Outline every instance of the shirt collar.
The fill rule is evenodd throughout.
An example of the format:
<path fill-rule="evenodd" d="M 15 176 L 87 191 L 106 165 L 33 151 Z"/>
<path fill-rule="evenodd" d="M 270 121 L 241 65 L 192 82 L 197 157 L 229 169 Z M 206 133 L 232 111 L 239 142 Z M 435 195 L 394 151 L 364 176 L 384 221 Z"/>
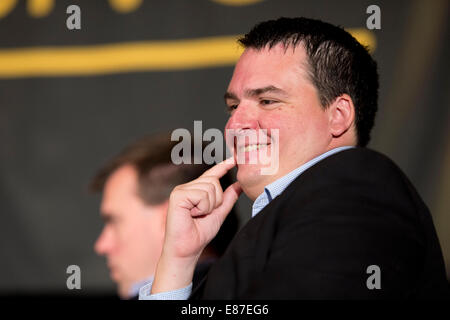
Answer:
<path fill-rule="evenodd" d="M 314 158 L 280 178 L 266 186 L 263 193 L 259 195 L 253 204 L 252 209 L 252 217 L 259 213 L 267 204 L 279 195 L 299 176 L 306 170 L 318 162 L 336 153 L 354 147 L 352 146 L 342 146 L 330 150 Z"/>
<path fill-rule="evenodd" d="M 140 288 L 152 282 L 153 281 L 153 277 L 154 276 L 150 277 L 145 280 L 140 281 L 133 284 L 128 292 L 128 298 L 130 299 L 136 296 L 139 296 L 139 292 Z"/>

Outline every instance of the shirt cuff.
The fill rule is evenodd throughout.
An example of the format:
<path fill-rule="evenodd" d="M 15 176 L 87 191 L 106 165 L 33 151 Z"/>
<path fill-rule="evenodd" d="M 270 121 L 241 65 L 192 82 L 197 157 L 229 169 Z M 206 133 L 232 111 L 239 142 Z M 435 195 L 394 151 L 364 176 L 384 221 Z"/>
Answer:
<path fill-rule="evenodd" d="M 151 292 L 153 281 L 140 288 L 139 293 L 139 300 L 187 300 L 192 292 L 192 282 L 187 286 L 183 288 L 171 291 L 163 292 L 155 294 L 151 294 Z"/>

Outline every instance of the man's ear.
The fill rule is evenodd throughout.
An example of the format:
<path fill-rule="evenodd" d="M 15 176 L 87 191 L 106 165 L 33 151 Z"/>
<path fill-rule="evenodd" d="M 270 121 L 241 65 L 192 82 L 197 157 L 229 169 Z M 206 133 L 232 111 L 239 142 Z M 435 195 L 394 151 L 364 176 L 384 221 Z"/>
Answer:
<path fill-rule="evenodd" d="M 334 101 L 328 108 L 330 131 L 334 138 L 340 137 L 342 135 L 350 129 L 354 123 L 355 119 L 355 110 L 353 102 L 350 96 L 346 94 L 343 94 L 335 99 Z"/>

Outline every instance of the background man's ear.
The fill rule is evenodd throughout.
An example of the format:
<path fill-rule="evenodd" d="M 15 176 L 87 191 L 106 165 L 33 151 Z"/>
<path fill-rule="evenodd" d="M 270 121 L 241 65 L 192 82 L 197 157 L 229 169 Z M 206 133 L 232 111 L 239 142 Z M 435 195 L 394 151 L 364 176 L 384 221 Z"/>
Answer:
<path fill-rule="evenodd" d="M 330 129 L 331 133 L 335 138 L 341 136 L 350 129 L 351 129 L 354 124 L 355 120 L 355 110 L 353 102 L 350 96 L 346 94 L 343 94 L 335 99 L 333 103 L 328 107 L 328 110 L 330 122 Z"/>

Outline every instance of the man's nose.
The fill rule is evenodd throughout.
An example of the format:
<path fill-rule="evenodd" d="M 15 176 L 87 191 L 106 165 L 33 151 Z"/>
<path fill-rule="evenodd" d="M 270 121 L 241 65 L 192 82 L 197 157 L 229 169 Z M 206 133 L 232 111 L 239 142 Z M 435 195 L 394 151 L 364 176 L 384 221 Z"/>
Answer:
<path fill-rule="evenodd" d="M 107 226 L 105 226 L 102 231 L 95 243 L 94 248 L 95 252 L 99 255 L 106 255 L 111 249 L 113 244 L 111 232 L 108 230 Z"/>
<path fill-rule="evenodd" d="M 242 101 L 234 111 L 228 121 L 225 129 L 242 130 L 251 129 L 255 130 L 259 129 L 258 115 L 258 111 L 256 107 Z"/>

